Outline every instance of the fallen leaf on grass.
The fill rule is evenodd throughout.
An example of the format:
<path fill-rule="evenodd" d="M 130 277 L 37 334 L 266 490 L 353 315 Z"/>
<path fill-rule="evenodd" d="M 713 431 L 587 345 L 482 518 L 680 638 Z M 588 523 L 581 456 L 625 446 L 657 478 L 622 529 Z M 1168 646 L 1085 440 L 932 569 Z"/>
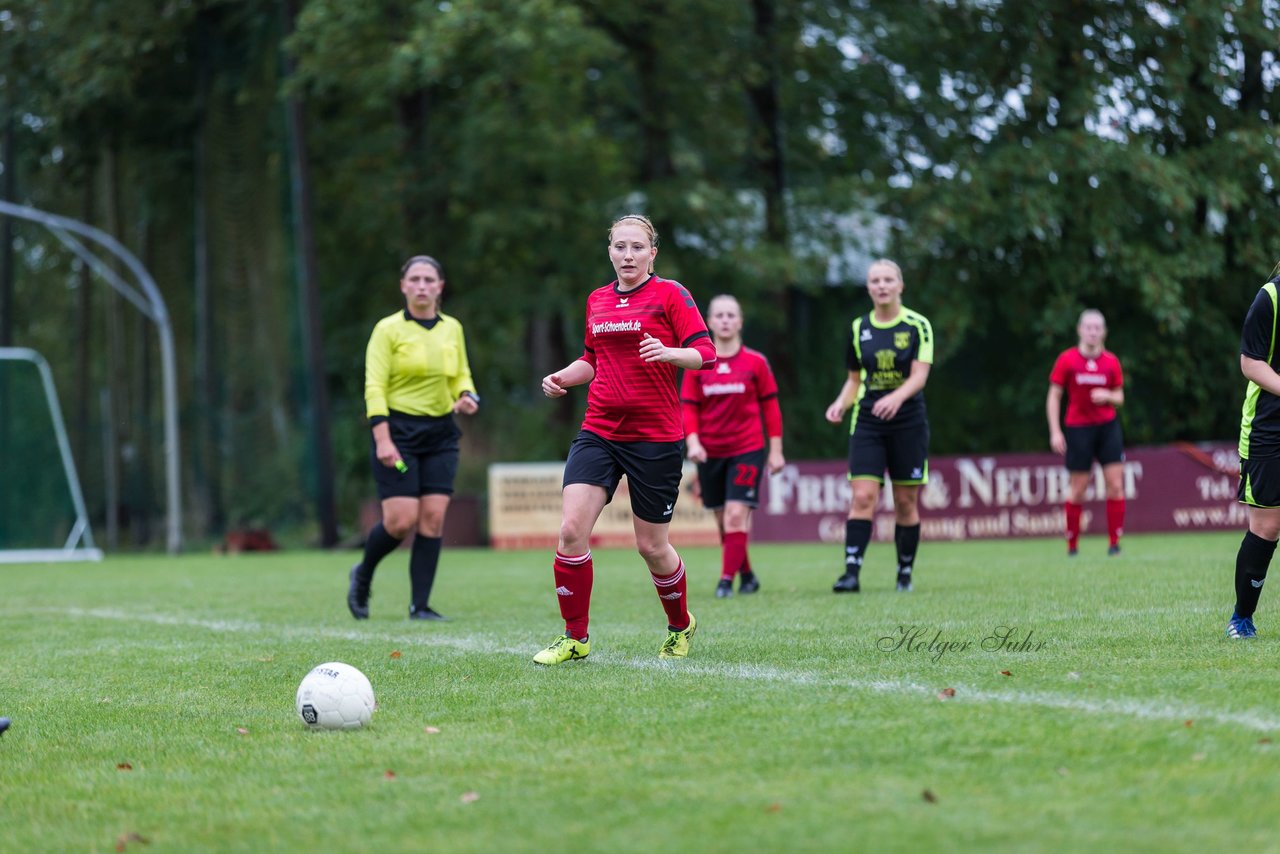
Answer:
<path fill-rule="evenodd" d="M 1258 740 L 1258 744 L 1271 744 L 1273 740 L 1269 737 L 1263 737 Z"/>
<path fill-rule="evenodd" d="M 1002 675 L 1008 677 L 1012 676 L 1012 675 L 1011 671 L 1007 670 L 1003 670 L 999 672 Z"/>
<path fill-rule="evenodd" d="M 460 801 L 465 804 L 473 803 L 479 800 L 480 796 L 477 792 L 471 791 L 463 793 L 460 797 Z"/>
<path fill-rule="evenodd" d="M 246 728 L 242 727 L 237 727 L 236 732 L 241 735 L 248 735 L 250 731 Z"/>
<path fill-rule="evenodd" d="M 1193 725 L 1193 721 L 1191 720 L 1185 720 L 1184 722 L 1184 726 L 1188 728 L 1192 727 Z"/>
<path fill-rule="evenodd" d="M 255 659 L 260 662 L 267 663 L 274 661 L 274 656 L 270 655 L 262 656 Z"/>
<path fill-rule="evenodd" d="M 782 809 L 782 804 L 775 802 L 770 804 L 766 808 L 766 812 L 771 813 L 779 813 Z"/>
<path fill-rule="evenodd" d="M 104 704 L 108 704 L 112 702 L 112 698 L 108 697 L 104 697 L 99 700 L 99 702 Z"/>
<path fill-rule="evenodd" d="M 130 842 L 135 842 L 141 844 L 149 844 L 149 839 L 135 832 L 129 832 L 118 836 L 115 845 L 116 852 L 124 852 Z"/>
<path fill-rule="evenodd" d="M 438 734 L 442 731 L 438 727 L 430 726 L 426 726 L 423 731 L 428 734 Z"/>
<path fill-rule="evenodd" d="M 383 775 L 384 779 L 389 780 L 394 780 L 396 777 L 396 773 L 392 770 L 386 770 Z"/>
<path fill-rule="evenodd" d="M 954 698 L 956 694 L 956 690 L 948 686 L 937 693 L 938 699 L 943 700 Z"/>
<path fill-rule="evenodd" d="M 120 762 L 116 766 L 117 770 L 132 770 L 133 766 L 128 762 Z"/>
<path fill-rule="evenodd" d="M 402 657 L 402 651 L 397 650 L 390 652 L 390 658 L 394 659 L 398 659 Z"/>
<path fill-rule="evenodd" d="M 923 800 L 929 803 L 937 803 L 938 801 L 937 797 L 931 790 L 926 788 L 922 792 L 922 796 Z"/>

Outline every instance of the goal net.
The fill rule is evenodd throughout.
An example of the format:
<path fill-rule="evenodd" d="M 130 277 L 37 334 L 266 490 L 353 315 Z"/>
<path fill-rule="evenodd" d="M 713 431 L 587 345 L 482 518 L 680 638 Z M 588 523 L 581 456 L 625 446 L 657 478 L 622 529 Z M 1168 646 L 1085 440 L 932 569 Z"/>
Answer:
<path fill-rule="evenodd" d="M 85 560 L 102 560 L 102 551 L 95 546 L 66 431 L 48 363 L 36 351 L 24 348 L 0 348 L 0 563 Z"/>

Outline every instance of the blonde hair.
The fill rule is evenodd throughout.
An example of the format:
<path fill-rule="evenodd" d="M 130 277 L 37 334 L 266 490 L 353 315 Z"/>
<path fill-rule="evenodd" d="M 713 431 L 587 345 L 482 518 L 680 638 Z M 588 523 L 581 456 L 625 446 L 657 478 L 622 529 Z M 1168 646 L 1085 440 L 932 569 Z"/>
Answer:
<path fill-rule="evenodd" d="M 651 246 L 655 248 L 658 246 L 659 236 L 650 219 L 646 216 L 632 213 L 624 215 L 616 219 L 612 224 L 609 230 L 609 241 L 612 242 L 614 232 L 620 225 L 637 225 L 647 232 Z M 650 275 L 654 273 L 654 264 L 651 259 L 647 271 Z"/>
<path fill-rule="evenodd" d="M 1078 319 L 1077 325 L 1082 324 L 1088 317 L 1095 317 L 1101 321 L 1105 329 L 1106 323 L 1105 317 L 1101 311 L 1093 308 L 1089 308 L 1082 311 Z"/>
<path fill-rule="evenodd" d="M 876 266 L 881 265 L 888 266 L 894 270 L 900 282 L 905 283 L 901 268 L 895 261 L 887 258 L 880 258 L 871 262 L 867 268 L 867 275 L 869 279 L 870 270 Z"/>
<path fill-rule="evenodd" d="M 733 301 L 738 308 L 739 315 L 742 316 L 742 310 L 740 302 L 733 295 L 725 293 L 714 296 L 708 302 L 706 312 L 709 318 L 714 305 L 717 301 L 724 300 Z"/>

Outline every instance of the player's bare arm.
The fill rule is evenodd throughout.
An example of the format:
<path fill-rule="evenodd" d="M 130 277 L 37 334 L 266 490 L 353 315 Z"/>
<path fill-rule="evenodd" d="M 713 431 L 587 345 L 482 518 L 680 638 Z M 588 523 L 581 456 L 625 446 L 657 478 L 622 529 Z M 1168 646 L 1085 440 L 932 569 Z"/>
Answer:
<path fill-rule="evenodd" d="M 1055 454 L 1064 455 L 1066 451 L 1066 439 L 1059 424 L 1063 387 L 1054 383 L 1050 383 L 1046 400 L 1046 415 L 1049 428 L 1050 446 Z"/>
<path fill-rule="evenodd" d="M 639 355 L 644 361 L 652 363 L 657 362 L 669 363 L 688 370 L 700 370 L 704 364 L 704 356 L 700 351 L 694 348 L 685 348 L 667 347 L 658 339 L 645 332 L 639 348 Z"/>
<path fill-rule="evenodd" d="M 1265 361 L 1252 358 L 1241 354 L 1241 370 L 1244 377 L 1257 385 L 1264 390 L 1275 395 L 1280 395 L 1280 375 Z"/>
<path fill-rule="evenodd" d="M 825 414 L 826 420 L 831 423 L 842 423 L 845 414 L 856 399 L 861 380 L 859 372 L 849 371 L 847 378 L 838 396 L 828 407 Z"/>
<path fill-rule="evenodd" d="M 595 370 L 590 364 L 581 360 L 576 360 L 569 365 L 557 372 L 543 378 L 541 386 L 544 395 L 550 398 L 557 398 L 566 394 L 568 388 L 588 383 L 595 378 Z"/>
<path fill-rule="evenodd" d="M 898 413 L 903 403 L 922 391 L 927 381 L 931 366 L 929 363 L 914 360 L 912 365 L 910 373 L 906 381 L 899 388 L 877 400 L 872 409 L 872 414 L 884 420 L 892 420 Z"/>

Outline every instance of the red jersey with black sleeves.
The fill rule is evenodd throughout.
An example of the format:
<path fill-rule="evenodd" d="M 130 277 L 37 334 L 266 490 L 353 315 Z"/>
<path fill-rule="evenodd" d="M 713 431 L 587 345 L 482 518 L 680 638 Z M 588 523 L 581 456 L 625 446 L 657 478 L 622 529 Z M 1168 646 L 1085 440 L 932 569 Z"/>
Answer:
<path fill-rule="evenodd" d="M 591 293 L 587 301 L 584 354 L 579 358 L 594 367 L 595 375 L 589 386 L 587 409 L 582 428 L 612 441 L 683 441 L 684 435 L 679 401 L 676 391 L 677 366 L 669 363 L 645 362 L 638 352 L 646 332 L 667 347 L 696 348 L 703 356 L 702 371 L 716 363 L 715 350 L 703 319 L 689 291 L 678 282 L 653 276 L 630 291 L 619 291 L 616 281 Z"/>
<path fill-rule="evenodd" d="M 1108 423 L 1116 418 L 1116 409 L 1108 404 L 1094 404 L 1091 394 L 1093 389 L 1118 389 L 1123 387 L 1123 375 L 1119 359 L 1109 351 L 1104 350 L 1096 357 L 1085 356 L 1076 346 L 1061 353 L 1054 364 L 1050 377 L 1050 382 L 1065 389 L 1067 397 L 1067 407 L 1064 422 L 1067 427 L 1088 426 Z"/>
<path fill-rule="evenodd" d="M 781 417 L 777 405 L 777 385 L 766 356 L 745 346 L 732 356 L 718 358 L 712 370 L 685 373 L 681 390 L 686 435 L 696 433 L 709 458 L 726 458 L 761 449 L 764 445 L 761 417 L 765 414 L 765 426 L 769 436 L 781 436 Z"/>

